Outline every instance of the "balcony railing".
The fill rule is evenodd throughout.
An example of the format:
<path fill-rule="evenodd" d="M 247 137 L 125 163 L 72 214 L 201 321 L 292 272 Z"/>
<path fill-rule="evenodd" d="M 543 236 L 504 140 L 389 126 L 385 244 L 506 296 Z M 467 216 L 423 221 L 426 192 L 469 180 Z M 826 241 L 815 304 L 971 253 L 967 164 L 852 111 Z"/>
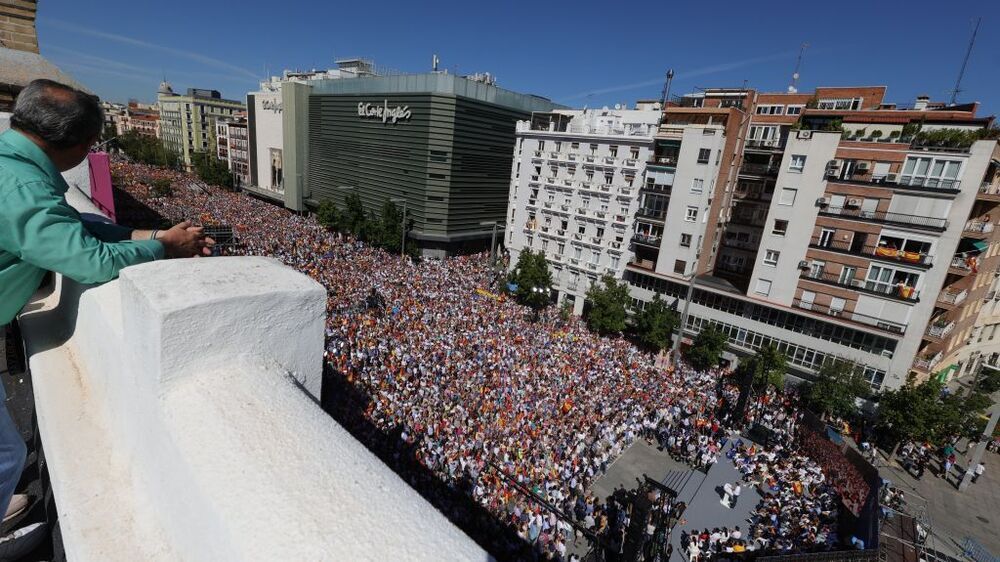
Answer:
<path fill-rule="evenodd" d="M 660 156 L 652 159 L 649 163 L 651 164 L 665 166 L 676 167 L 677 163 L 677 157 L 666 157 Z"/>
<path fill-rule="evenodd" d="M 769 176 L 778 174 L 781 166 L 749 163 L 744 162 L 740 168 L 740 172 L 745 174 Z"/>
<path fill-rule="evenodd" d="M 724 273 L 742 275 L 747 275 L 751 273 L 753 268 L 751 266 L 743 265 L 735 265 L 723 262 L 718 262 L 715 266 L 715 271 Z"/>
<path fill-rule="evenodd" d="M 766 215 L 746 215 L 735 213 L 730 218 L 730 223 L 759 227 L 763 227 L 766 222 Z"/>
<path fill-rule="evenodd" d="M 905 332 L 906 324 L 891 321 L 863 314 L 841 309 L 836 309 L 810 302 L 793 299 L 793 306 L 802 309 L 833 317 L 851 321 L 871 326 L 895 333 L 901 334 Z"/>
<path fill-rule="evenodd" d="M 746 148 L 751 149 L 779 149 L 783 148 L 784 144 L 783 140 L 779 138 L 775 139 L 747 139 L 745 143 Z"/>
<path fill-rule="evenodd" d="M 953 331 L 956 325 L 954 321 L 943 323 L 933 323 L 929 325 L 926 332 L 928 336 L 936 338 L 944 338 Z"/>
<path fill-rule="evenodd" d="M 637 212 L 637 218 L 641 218 L 659 221 L 665 221 L 666 209 L 660 209 L 640 208 Z"/>
<path fill-rule="evenodd" d="M 940 293 L 938 300 L 940 302 L 949 305 L 960 305 L 968 298 L 968 290 L 964 289 L 960 291 L 947 290 Z"/>
<path fill-rule="evenodd" d="M 906 226 L 937 231 L 944 231 L 948 225 L 948 221 L 942 218 L 912 215 L 880 211 L 872 211 L 855 208 L 822 206 L 819 214 L 826 216 L 839 217 Z"/>
<path fill-rule="evenodd" d="M 929 372 L 939 363 L 943 355 L 943 351 L 940 351 L 935 354 L 928 356 L 918 356 L 914 361 L 913 366 L 914 368 Z"/>
<path fill-rule="evenodd" d="M 950 263 L 950 267 L 954 269 L 958 270 L 963 273 L 971 273 L 973 270 L 973 266 L 970 262 L 970 258 L 965 257 L 961 256 L 955 256 Z"/>
<path fill-rule="evenodd" d="M 966 223 L 966 225 L 963 232 L 975 235 L 992 233 L 995 227 L 994 223 L 990 222 L 975 220 L 971 220 Z"/>
<path fill-rule="evenodd" d="M 759 242 L 745 241 L 739 240 L 735 238 L 723 238 L 722 244 L 728 247 L 751 251 L 756 251 L 759 246 Z"/>
<path fill-rule="evenodd" d="M 871 175 L 867 172 L 860 172 L 853 174 L 849 177 L 840 177 L 835 169 L 827 171 L 826 177 L 828 181 L 843 183 L 865 185 L 874 185 L 889 188 L 895 188 L 955 194 L 960 192 L 961 180 L 950 179 L 902 176 L 895 174 L 888 174 L 877 176 Z"/>
<path fill-rule="evenodd" d="M 661 241 L 662 236 L 648 234 L 642 233 L 635 233 L 633 237 L 634 241 L 642 244 L 654 246 L 658 247 Z"/>
<path fill-rule="evenodd" d="M 919 293 L 914 287 L 899 283 L 894 284 L 858 279 L 847 278 L 838 274 L 823 272 L 808 271 L 801 274 L 799 278 L 811 281 L 820 282 L 825 284 L 843 287 L 858 291 L 910 302 L 919 302 Z"/>
<path fill-rule="evenodd" d="M 1000 185 L 994 185 L 990 182 L 983 182 L 980 186 L 978 192 L 981 195 L 1000 197 Z"/>
<path fill-rule="evenodd" d="M 867 245 L 855 247 L 851 242 L 831 240 L 824 241 L 819 237 L 813 237 L 810 241 L 810 247 L 833 252 L 869 257 L 881 260 L 887 260 L 917 266 L 929 267 L 932 263 L 932 256 L 925 253 L 899 250 L 885 246 L 877 246 Z"/>

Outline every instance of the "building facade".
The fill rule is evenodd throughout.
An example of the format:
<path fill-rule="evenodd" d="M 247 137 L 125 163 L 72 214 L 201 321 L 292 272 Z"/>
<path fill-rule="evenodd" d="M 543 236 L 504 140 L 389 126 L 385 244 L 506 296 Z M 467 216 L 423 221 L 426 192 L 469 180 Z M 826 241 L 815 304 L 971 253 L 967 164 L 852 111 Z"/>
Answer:
<path fill-rule="evenodd" d="M 540 97 L 511 92 L 492 85 L 442 73 L 309 81 L 305 84 L 283 83 L 284 179 L 286 205 L 296 209 L 311 208 L 328 199 L 341 206 L 349 192 L 358 193 L 368 211 L 378 212 L 389 199 L 407 207 L 408 237 L 416 242 L 426 255 L 436 256 L 486 247 L 491 239 L 492 223 L 505 220 L 517 121 L 527 119 L 533 111 L 551 111 L 556 105 Z"/>
<path fill-rule="evenodd" d="M 0 0 L 0 48 L 5 48 L 39 54 L 39 49 L 35 22 L 37 11 L 37 0 Z"/>
<path fill-rule="evenodd" d="M 166 148 L 179 154 L 184 164 L 190 168 L 193 156 L 197 153 L 215 154 L 216 146 L 214 138 L 216 121 L 221 118 L 230 118 L 247 109 L 242 102 L 223 99 L 219 91 L 189 88 L 185 95 L 175 94 L 169 84 L 164 81 L 158 92 L 158 103 L 160 110 L 160 121 L 161 139 Z"/>
<path fill-rule="evenodd" d="M 710 322 L 726 331 L 734 359 L 771 343 L 787 355 L 792 376 L 812 378 L 825 362 L 836 359 L 859 363 L 873 389 L 898 387 L 909 378 L 946 377 L 991 354 L 968 345 L 971 340 L 988 342 L 996 322 L 991 304 L 1000 245 L 994 238 L 1000 187 L 996 184 L 997 142 L 974 136 L 993 120 L 976 116 L 976 105 L 947 106 L 920 97 L 910 108 L 884 102 L 885 87 L 856 88 L 820 88 L 812 93 L 762 93 L 751 90 L 708 90 L 681 98 L 664 108 L 640 190 L 639 210 L 630 220 L 632 253 L 623 273 L 638 311 L 658 293 L 682 307 L 691 292 L 686 341 Z M 519 197 L 513 216 L 526 204 Z"/>
<path fill-rule="evenodd" d="M 620 278 L 632 255 L 629 242 L 632 216 L 654 210 L 639 208 L 639 191 L 652 150 L 653 139 L 660 117 L 660 109 L 646 110 L 559 110 L 549 113 L 534 113 L 531 120 L 518 123 L 507 218 L 507 246 L 514 264 L 522 251 L 543 252 L 553 267 L 554 288 L 560 301 L 569 303 L 577 314 L 582 313 L 586 291 L 604 274 Z"/>
<path fill-rule="evenodd" d="M 244 115 L 228 119 L 219 119 L 216 123 L 216 132 L 217 158 L 225 162 L 228 168 L 233 175 L 233 186 L 240 188 L 250 183 L 249 167 L 249 149 L 247 119 Z"/>
<path fill-rule="evenodd" d="M 284 137 L 282 84 L 291 82 L 305 83 L 311 80 L 353 78 L 379 75 L 374 62 L 364 59 L 352 58 L 335 60 L 337 67 L 333 69 L 304 71 L 286 71 L 280 76 L 273 76 L 268 80 L 261 82 L 259 91 L 249 93 L 247 97 L 249 154 L 249 180 L 244 188 L 258 195 L 282 202 L 291 208 L 295 208 L 296 200 L 285 201 L 284 178 Z"/>

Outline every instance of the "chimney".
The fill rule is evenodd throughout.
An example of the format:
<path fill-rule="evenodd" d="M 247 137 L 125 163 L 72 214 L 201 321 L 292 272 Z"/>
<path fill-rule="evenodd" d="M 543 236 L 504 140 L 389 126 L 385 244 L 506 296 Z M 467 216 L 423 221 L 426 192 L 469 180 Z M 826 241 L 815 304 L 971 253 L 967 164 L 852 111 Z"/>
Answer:
<path fill-rule="evenodd" d="M 926 110 L 930 98 L 926 95 L 919 95 L 916 99 L 914 106 L 914 110 Z"/>

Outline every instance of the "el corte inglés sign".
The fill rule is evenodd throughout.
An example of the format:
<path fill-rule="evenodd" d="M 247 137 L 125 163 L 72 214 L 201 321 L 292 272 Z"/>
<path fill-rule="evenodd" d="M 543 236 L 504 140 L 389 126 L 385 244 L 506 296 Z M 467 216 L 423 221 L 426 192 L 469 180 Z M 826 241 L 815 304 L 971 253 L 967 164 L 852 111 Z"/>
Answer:
<path fill-rule="evenodd" d="M 365 102 L 358 103 L 358 114 L 360 117 L 381 119 L 384 124 L 390 122 L 395 123 L 400 120 L 407 120 L 412 116 L 408 106 L 401 106 L 389 107 L 387 100 L 383 100 L 383 104 L 376 104 Z"/>

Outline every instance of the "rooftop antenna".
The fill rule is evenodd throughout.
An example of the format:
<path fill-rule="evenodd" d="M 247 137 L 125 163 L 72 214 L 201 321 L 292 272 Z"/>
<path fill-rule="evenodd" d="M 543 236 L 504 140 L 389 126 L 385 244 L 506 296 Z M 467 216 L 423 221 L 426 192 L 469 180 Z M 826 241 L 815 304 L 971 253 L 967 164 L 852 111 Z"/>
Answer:
<path fill-rule="evenodd" d="M 666 79 L 662 93 L 661 98 L 661 108 L 665 109 L 669 96 L 671 86 L 674 75 L 674 70 L 669 68 L 666 74 Z"/>
<path fill-rule="evenodd" d="M 432 58 L 432 71 L 434 72 L 438 72 L 439 63 L 439 59 L 437 55 L 433 53 Z"/>
<path fill-rule="evenodd" d="M 960 87 L 961 83 L 963 77 L 975 42 L 978 30 L 981 23 L 981 17 L 978 17 L 964 58 L 954 87 L 949 105 L 955 105 L 959 93 L 962 91 Z"/>
<path fill-rule="evenodd" d="M 805 42 L 801 44 L 799 53 L 794 71 L 792 75 L 792 81 L 788 88 L 788 93 L 797 93 L 797 86 L 800 76 L 800 71 L 803 55 L 805 50 L 809 45 Z"/>

